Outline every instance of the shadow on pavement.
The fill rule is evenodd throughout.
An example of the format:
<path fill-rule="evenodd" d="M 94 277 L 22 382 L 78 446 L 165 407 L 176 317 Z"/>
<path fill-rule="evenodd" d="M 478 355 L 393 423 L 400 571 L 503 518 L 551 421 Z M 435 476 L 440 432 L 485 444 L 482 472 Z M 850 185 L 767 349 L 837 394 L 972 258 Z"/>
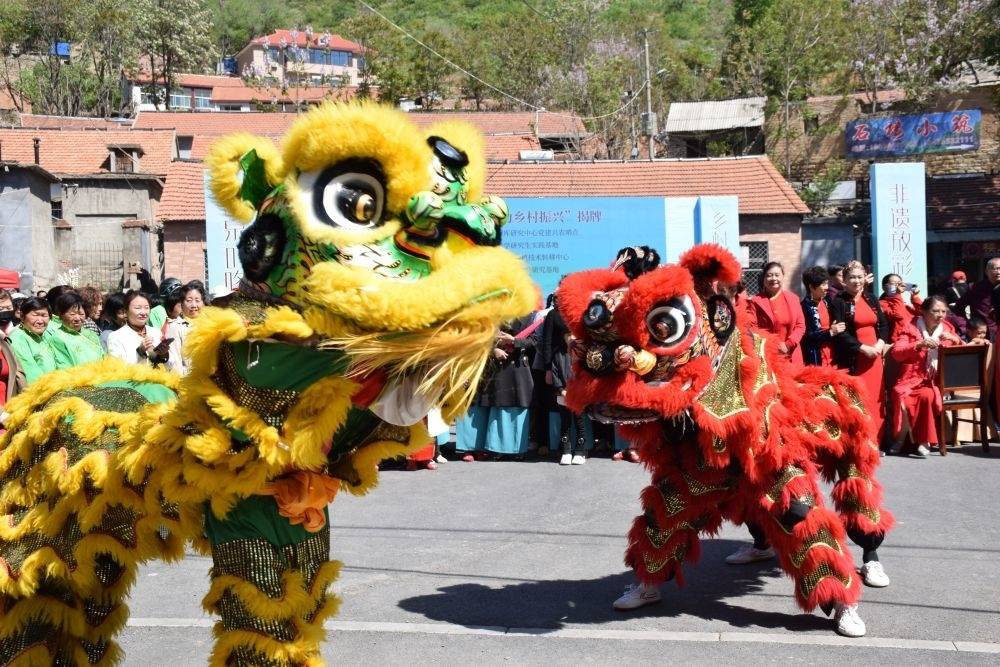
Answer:
<path fill-rule="evenodd" d="M 470 583 L 441 587 L 436 594 L 413 597 L 400 601 L 399 606 L 406 611 L 421 614 L 429 619 L 467 627 L 498 626 L 508 628 L 537 628 L 557 630 L 567 626 L 585 624 L 600 624 L 629 617 L 676 617 L 687 615 L 727 623 L 735 627 L 755 626 L 793 631 L 830 629 L 830 620 L 820 615 L 793 611 L 793 602 L 789 598 L 788 613 L 760 611 L 732 604 L 723 600 L 760 592 L 768 579 L 785 576 L 774 561 L 743 566 L 725 566 L 721 559 L 746 543 L 737 541 L 716 539 L 702 541 L 702 556 L 698 564 L 685 566 L 685 586 L 668 583 L 661 588 L 663 601 L 631 612 L 615 612 L 610 605 L 632 581 L 631 573 L 626 572 L 588 580 L 561 579 L 518 583 L 496 588 Z"/>

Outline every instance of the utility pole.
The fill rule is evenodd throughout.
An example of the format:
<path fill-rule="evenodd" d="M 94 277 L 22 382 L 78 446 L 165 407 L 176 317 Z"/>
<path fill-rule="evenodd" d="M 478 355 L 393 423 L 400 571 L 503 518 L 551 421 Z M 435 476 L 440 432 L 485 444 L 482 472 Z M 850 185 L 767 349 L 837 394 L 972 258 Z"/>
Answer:
<path fill-rule="evenodd" d="M 643 40 L 646 98 L 646 112 L 643 124 L 643 129 L 648 137 L 648 156 L 650 160 L 654 160 L 654 137 L 656 126 L 656 119 L 652 111 L 651 86 L 651 73 L 649 59 L 649 48 L 648 41 L 649 29 L 644 28 L 639 32 Z"/>

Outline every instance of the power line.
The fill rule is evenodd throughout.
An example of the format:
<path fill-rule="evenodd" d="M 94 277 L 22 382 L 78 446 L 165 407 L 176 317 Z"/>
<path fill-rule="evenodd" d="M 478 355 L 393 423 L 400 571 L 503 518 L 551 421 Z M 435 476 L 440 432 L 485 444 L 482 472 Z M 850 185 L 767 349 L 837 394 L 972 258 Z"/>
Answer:
<path fill-rule="evenodd" d="M 357 0 L 358 3 L 376 15 L 402 34 L 452 67 L 501 95 L 517 103 L 536 111 L 571 119 L 577 119 L 583 121 L 604 119 L 619 114 L 633 104 L 638 95 L 649 83 L 648 81 L 623 105 L 609 113 L 593 116 L 582 117 L 577 115 L 548 111 L 543 107 L 531 103 L 507 92 L 488 82 L 451 60 L 423 42 L 404 28 L 398 25 L 379 11 L 363 0 Z"/>

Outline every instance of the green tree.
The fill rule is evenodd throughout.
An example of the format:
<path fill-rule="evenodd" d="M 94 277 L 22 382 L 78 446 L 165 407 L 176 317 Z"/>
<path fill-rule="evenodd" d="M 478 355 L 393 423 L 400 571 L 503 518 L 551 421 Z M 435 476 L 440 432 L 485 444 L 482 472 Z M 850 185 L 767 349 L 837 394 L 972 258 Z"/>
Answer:
<path fill-rule="evenodd" d="M 211 12 L 214 31 L 213 39 L 220 54 L 224 56 L 234 56 L 255 37 L 269 34 L 279 28 L 285 28 L 295 24 L 292 17 L 294 13 L 286 4 L 251 0 L 214 0 L 206 3 L 206 7 Z M 341 6 L 348 3 L 337 3 Z"/>
<path fill-rule="evenodd" d="M 790 143 L 796 132 L 789 123 L 792 104 L 820 91 L 835 73 L 844 69 L 842 51 L 839 47 L 847 8 L 846 0 L 826 0 L 820 8 L 811 0 L 775 0 L 753 24 L 734 27 L 727 59 L 727 72 L 735 89 L 742 94 L 766 95 L 780 106 L 780 119 L 777 138 L 783 142 L 783 161 L 786 178 L 791 175 L 791 158 Z"/>
<path fill-rule="evenodd" d="M 199 0 L 135 0 L 135 9 L 144 18 L 138 33 L 151 76 L 153 93 L 157 95 L 157 88 L 162 85 L 166 109 L 170 108 L 170 90 L 174 87 L 177 73 L 211 70 L 218 57 L 218 52 L 212 38 L 212 22 L 210 13 Z"/>

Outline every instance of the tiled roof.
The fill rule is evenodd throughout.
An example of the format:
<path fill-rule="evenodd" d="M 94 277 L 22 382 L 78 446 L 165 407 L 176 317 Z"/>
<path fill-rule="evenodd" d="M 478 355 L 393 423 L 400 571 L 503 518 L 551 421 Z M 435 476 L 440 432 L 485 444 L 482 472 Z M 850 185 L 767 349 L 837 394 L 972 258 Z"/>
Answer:
<path fill-rule="evenodd" d="M 134 127 L 143 129 L 152 128 L 175 128 L 178 136 L 194 136 L 198 135 L 217 136 L 234 132 L 245 132 L 264 135 L 282 135 L 298 115 L 293 113 L 233 112 L 196 112 L 178 111 L 174 112 L 140 111 L 136 118 Z"/>
<path fill-rule="evenodd" d="M 245 86 L 237 86 L 217 87 L 213 89 L 211 100 L 216 103 L 229 103 L 257 101 L 274 103 L 319 102 L 326 99 L 337 100 L 344 100 L 356 97 L 357 87 L 316 86 L 312 87 L 253 87 Z"/>
<path fill-rule="evenodd" d="M 60 116 L 50 115 L 39 115 L 23 113 L 19 115 L 20 127 L 31 128 L 68 129 L 128 129 L 131 125 L 131 119 L 115 120 L 117 119 Z"/>
<path fill-rule="evenodd" d="M 196 221 L 205 219 L 204 181 L 204 165 L 199 161 L 188 161 L 178 160 L 170 164 L 157 212 L 157 218 L 161 221 Z"/>
<path fill-rule="evenodd" d="M 191 73 L 179 73 L 174 75 L 177 86 L 196 88 L 212 88 L 234 86 L 243 86 L 244 84 L 240 77 L 225 75 L 210 75 Z M 138 84 L 149 84 L 152 80 L 148 70 L 142 70 L 127 77 L 130 82 Z M 162 78 L 156 82 L 162 86 Z"/>
<path fill-rule="evenodd" d="M 490 164 L 486 192 L 503 196 L 539 197 L 545 196 L 663 196 L 738 195 L 741 214 L 805 214 L 810 210 L 765 156 L 730 159 L 634 161 L 630 162 L 567 162 Z"/>
<path fill-rule="evenodd" d="M 970 177 L 952 178 L 927 178 L 927 220 L 929 228 L 937 230 L 950 230 L 1000 227 L 1000 176 L 979 175 Z"/>
<path fill-rule="evenodd" d="M 24 163 L 34 163 L 33 138 L 41 138 L 40 153 L 40 166 L 56 175 L 86 175 L 108 173 L 104 165 L 108 160 L 110 145 L 140 146 L 143 153 L 140 159 L 138 173 L 157 175 L 165 175 L 175 152 L 175 137 L 173 131 L 99 130 L 8 128 L 0 130 L 0 142 L 3 158 Z"/>
<path fill-rule="evenodd" d="M 297 35 L 294 40 L 290 30 L 285 29 L 279 29 L 268 35 L 255 38 L 250 43 L 276 47 L 295 44 L 300 47 L 308 46 L 360 53 L 362 49 L 360 45 L 335 34 L 314 32 L 311 41 L 304 31 L 297 31 Z"/>
<path fill-rule="evenodd" d="M 476 125 L 486 134 L 534 134 L 537 118 L 538 134 L 542 136 L 569 136 L 584 135 L 588 133 L 581 119 L 576 115 L 551 112 L 492 112 L 413 111 L 408 114 L 413 122 L 422 127 L 444 120 L 462 120 Z"/>

